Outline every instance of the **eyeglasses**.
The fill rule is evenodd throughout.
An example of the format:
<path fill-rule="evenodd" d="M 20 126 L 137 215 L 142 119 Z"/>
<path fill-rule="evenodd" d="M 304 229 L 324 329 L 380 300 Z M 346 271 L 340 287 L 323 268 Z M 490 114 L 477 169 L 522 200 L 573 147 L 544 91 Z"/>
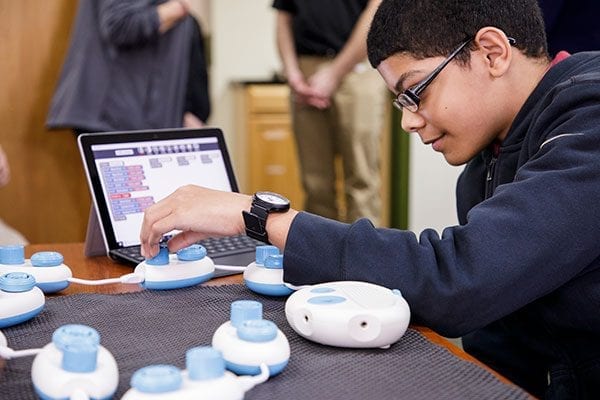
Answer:
<path fill-rule="evenodd" d="M 412 112 L 417 112 L 421 100 L 420 95 L 437 76 L 443 69 L 447 65 L 474 39 L 471 37 L 462 42 L 459 46 L 450 53 L 445 60 L 426 77 L 421 81 L 415 85 L 398 94 L 396 99 L 393 100 L 393 104 L 397 109 L 401 110 L 404 108 Z"/>
<path fill-rule="evenodd" d="M 448 55 L 446 59 L 427 76 L 422 81 L 400 93 L 397 96 L 393 101 L 393 105 L 398 109 L 402 111 L 405 108 L 412 112 L 418 111 L 420 102 L 421 100 L 420 95 L 437 76 L 448 63 L 454 59 L 473 39 L 473 36 L 464 41 Z M 510 45 L 514 46 L 516 42 L 515 38 L 509 37 L 507 39 Z"/>

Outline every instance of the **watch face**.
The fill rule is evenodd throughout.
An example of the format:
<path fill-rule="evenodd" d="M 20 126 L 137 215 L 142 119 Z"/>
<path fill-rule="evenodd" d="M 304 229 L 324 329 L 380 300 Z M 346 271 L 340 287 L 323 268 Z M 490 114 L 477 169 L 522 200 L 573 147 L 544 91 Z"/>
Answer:
<path fill-rule="evenodd" d="M 288 205 L 290 201 L 286 198 L 282 196 L 275 193 L 269 192 L 256 192 L 256 197 L 265 202 L 270 203 L 276 205 Z"/>

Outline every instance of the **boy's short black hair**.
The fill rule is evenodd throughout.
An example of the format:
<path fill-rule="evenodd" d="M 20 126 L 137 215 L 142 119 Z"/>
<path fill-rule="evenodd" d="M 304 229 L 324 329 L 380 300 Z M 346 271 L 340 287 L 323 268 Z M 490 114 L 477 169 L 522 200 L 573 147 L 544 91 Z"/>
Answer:
<path fill-rule="evenodd" d="M 371 65 L 376 68 L 383 60 L 397 53 L 407 53 L 416 58 L 423 58 L 439 56 L 446 56 L 462 41 L 475 35 L 482 27 L 493 26 L 504 31 L 506 35 L 516 40 L 515 47 L 530 57 L 548 57 L 543 18 L 536 0 L 383 0 L 374 16 L 367 39 L 368 55 Z M 464 52 L 456 58 L 466 64 L 469 59 L 469 52 Z"/>

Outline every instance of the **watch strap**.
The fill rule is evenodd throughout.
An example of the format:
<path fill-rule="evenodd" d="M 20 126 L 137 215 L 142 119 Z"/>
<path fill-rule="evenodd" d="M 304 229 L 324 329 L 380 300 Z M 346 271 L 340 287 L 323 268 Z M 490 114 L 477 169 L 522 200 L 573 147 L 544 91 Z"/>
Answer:
<path fill-rule="evenodd" d="M 250 213 L 257 215 L 259 218 L 265 221 L 265 228 L 266 226 L 266 220 L 268 216 L 269 212 L 267 209 L 255 203 L 254 202 L 251 206 Z"/>
<path fill-rule="evenodd" d="M 246 235 L 254 239 L 258 240 L 267 244 L 271 244 L 268 239 L 268 235 L 266 229 L 266 217 L 268 214 L 265 209 L 260 208 L 255 211 L 255 207 L 252 207 L 250 212 L 242 211 L 242 214 L 244 221 L 246 229 Z M 258 214 L 254 212 L 258 211 Z M 259 211 L 262 210 L 263 212 Z"/>

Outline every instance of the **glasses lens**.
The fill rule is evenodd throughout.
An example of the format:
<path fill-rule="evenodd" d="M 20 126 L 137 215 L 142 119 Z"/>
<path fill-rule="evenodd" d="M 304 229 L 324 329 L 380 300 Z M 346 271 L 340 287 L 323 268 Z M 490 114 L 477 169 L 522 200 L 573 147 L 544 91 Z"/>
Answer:
<path fill-rule="evenodd" d="M 410 97 L 405 93 L 402 93 L 398 95 L 397 99 L 394 100 L 394 106 L 399 109 L 401 110 L 404 108 L 412 112 L 416 112 L 418 109 L 418 104 Z"/>

